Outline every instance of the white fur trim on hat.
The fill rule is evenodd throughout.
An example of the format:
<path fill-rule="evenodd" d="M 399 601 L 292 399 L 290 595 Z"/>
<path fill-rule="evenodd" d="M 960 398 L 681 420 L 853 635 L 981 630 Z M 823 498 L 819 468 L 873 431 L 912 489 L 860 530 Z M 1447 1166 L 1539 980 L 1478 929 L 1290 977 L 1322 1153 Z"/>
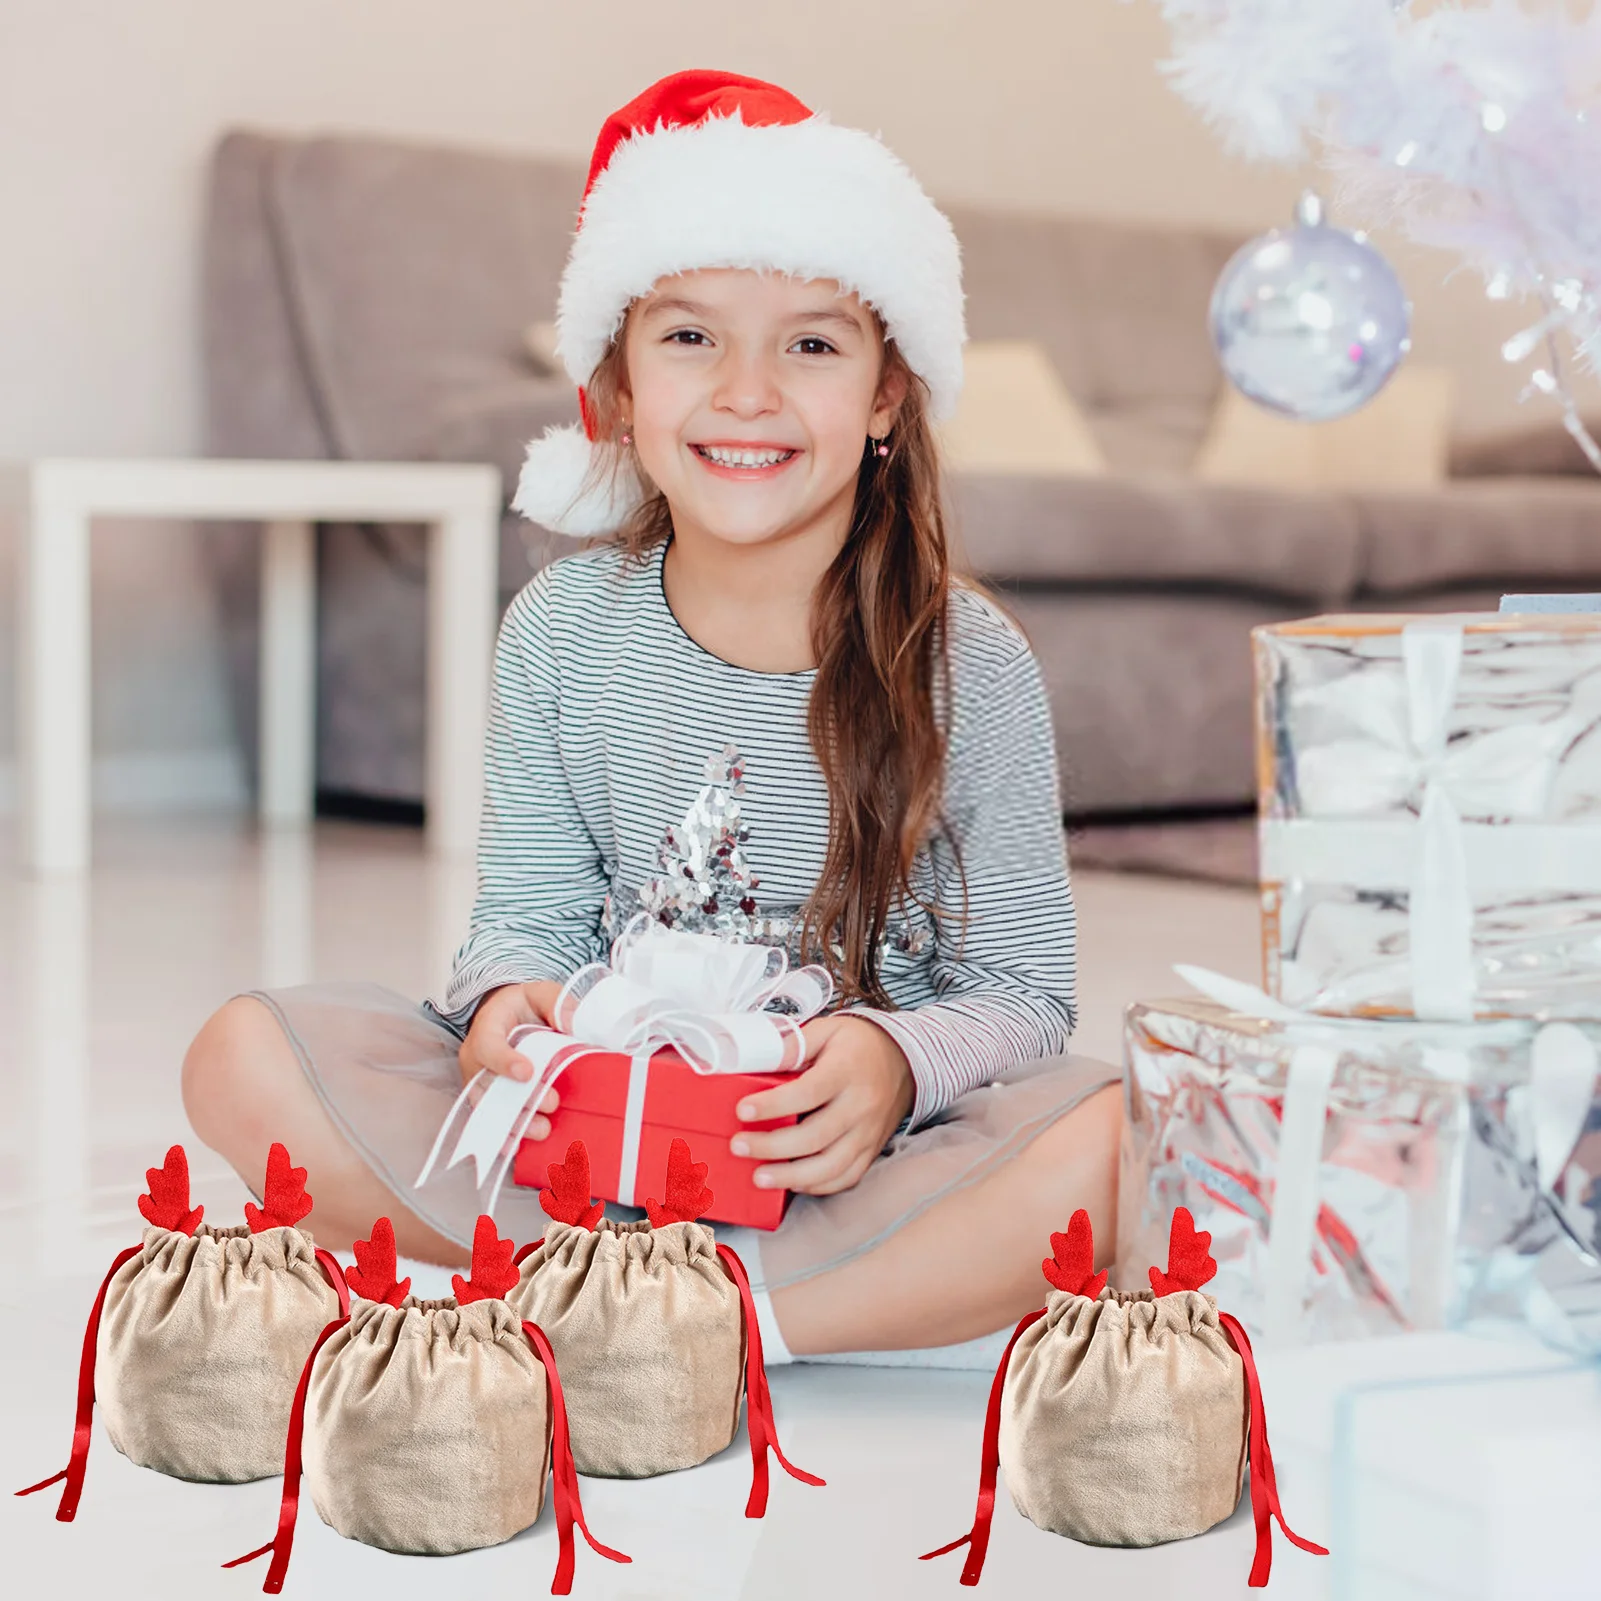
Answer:
<path fill-rule="evenodd" d="M 815 116 L 798 123 L 748 126 L 737 115 L 657 128 L 621 143 L 589 192 L 561 285 L 556 348 L 574 382 L 586 386 L 631 303 L 664 277 L 703 268 L 747 268 L 836 281 L 876 310 L 910 367 L 928 386 L 935 420 L 952 416 L 961 389 L 964 324 L 959 247 L 951 226 L 904 164 L 874 136 Z"/>
<path fill-rule="evenodd" d="M 576 537 L 595 537 L 616 531 L 640 502 L 640 491 L 626 470 L 614 475 L 598 462 L 596 452 L 579 425 L 549 428 L 542 437 L 530 443 L 512 507 L 533 522 L 553 532 Z"/>

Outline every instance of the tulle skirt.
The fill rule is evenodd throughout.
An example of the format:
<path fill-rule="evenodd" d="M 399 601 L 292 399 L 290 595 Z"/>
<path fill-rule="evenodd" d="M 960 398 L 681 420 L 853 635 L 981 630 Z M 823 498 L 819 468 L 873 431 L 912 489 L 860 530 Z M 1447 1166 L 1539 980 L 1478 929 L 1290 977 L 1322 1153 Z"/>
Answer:
<path fill-rule="evenodd" d="M 421 1190 L 413 1183 L 461 1086 L 457 1035 L 413 1002 L 374 983 L 328 983 L 250 993 L 275 1014 L 310 1083 L 338 1129 L 403 1205 L 441 1235 L 469 1247 L 480 1203 L 470 1164 L 435 1171 Z M 1070 1054 L 1021 1064 L 991 1083 L 960 1098 L 935 1121 L 893 1139 L 854 1188 L 825 1197 L 795 1196 L 778 1230 L 758 1235 L 761 1278 L 770 1292 L 832 1270 L 872 1250 L 944 1197 L 979 1183 L 1085 1098 L 1118 1078 L 1106 1063 Z M 501 1232 L 521 1242 L 542 1236 L 546 1220 L 536 1191 L 507 1184 L 494 1211 Z"/>

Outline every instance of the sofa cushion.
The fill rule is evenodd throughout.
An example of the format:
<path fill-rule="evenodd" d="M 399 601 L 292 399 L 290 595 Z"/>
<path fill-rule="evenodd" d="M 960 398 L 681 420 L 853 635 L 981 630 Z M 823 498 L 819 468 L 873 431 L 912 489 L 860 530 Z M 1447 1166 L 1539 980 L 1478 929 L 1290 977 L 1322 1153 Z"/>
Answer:
<path fill-rule="evenodd" d="M 1552 475 L 1577 475 L 1593 479 L 1595 472 L 1577 441 L 1558 420 L 1548 418 L 1540 422 L 1509 429 L 1466 435 L 1454 440 L 1450 456 L 1450 473 L 1458 477 Z M 1601 415 L 1592 415 L 1584 420 L 1593 436 L 1601 439 Z"/>
<path fill-rule="evenodd" d="M 1202 487 L 1181 476 L 1058 479 L 953 474 L 950 492 L 954 533 L 965 564 L 979 575 L 1046 586 L 1125 585 L 1144 589 L 1202 587 L 1288 597 L 1307 606 L 1332 605 L 1348 595 L 1359 571 L 1360 522 L 1345 499 L 1227 486 Z"/>
<path fill-rule="evenodd" d="M 1156 399 L 1111 410 L 1086 410 L 1086 415 L 1112 471 L 1135 474 L 1150 472 L 1180 474 L 1189 471 L 1205 426 L 1202 413 L 1191 401 L 1161 401 Z"/>
<path fill-rule="evenodd" d="M 1363 555 L 1356 590 L 1358 597 L 1429 593 L 1455 588 L 1480 587 L 1502 591 L 1601 588 L 1601 482 L 1591 477 L 1454 481 L 1423 493 L 1360 493 L 1350 499 L 1361 525 Z"/>
<path fill-rule="evenodd" d="M 1187 465 L 1204 432 L 1220 376 L 1207 329 L 1207 311 L 1215 279 L 1240 240 L 1223 234 L 954 205 L 947 209 L 961 242 L 970 336 L 976 339 L 1027 338 L 1041 342 L 1099 433 L 1103 418 L 1110 428 L 1102 442 L 1114 467 L 1178 468 Z M 1153 424 L 1146 440 L 1140 424 Z"/>
<path fill-rule="evenodd" d="M 478 152 L 425 148 L 366 138 L 334 137 L 284 143 L 275 154 L 270 209 L 293 310 L 327 423 L 340 455 L 383 459 L 416 456 L 461 394 L 525 384 L 534 397 L 547 382 L 529 368 L 523 336 L 529 322 L 551 315 L 583 175 L 577 167 Z"/>
<path fill-rule="evenodd" d="M 1065 594 L 1022 593 L 1003 589 L 1000 597 L 1031 639 L 1048 695 L 1061 765 L 1063 809 L 1075 815 L 1251 804 L 1255 791 L 1251 627 L 1296 616 L 1304 609 L 1286 601 L 1230 595 L 1120 592 Z"/>
<path fill-rule="evenodd" d="M 1454 384 L 1450 370 L 1408 362 L 1369 403 L 1344 416 L 1317 422 L 1298 421 L 1259 405 L 1228 385 L 1219 394 L 1209 431 L 1194 462 L 1194 474 L 1201 483 L 1233 483 L 1306 490 L 1389 489 L 1428 489 L 1442 482 L 1446 474 Z"/>
<path fill-rule="evenodd" d="M 963 352 L 964 382 L 957 413 L 939 428 L 942 456 L 955 469 L 976 472 L 1057 476 L 1105 473 L 1108 463 L 1073 397 L 1067 392 L 1047 353 L 1033 340 L 970 341 Z"/>

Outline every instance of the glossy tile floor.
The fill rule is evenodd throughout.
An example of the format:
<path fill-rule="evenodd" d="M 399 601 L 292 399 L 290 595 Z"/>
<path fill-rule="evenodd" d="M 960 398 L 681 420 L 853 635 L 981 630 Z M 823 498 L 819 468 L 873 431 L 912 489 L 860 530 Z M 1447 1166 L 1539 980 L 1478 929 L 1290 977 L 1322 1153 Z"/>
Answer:
<path fill-rule="evenodd" d="M 10 1021 L 0 1048 L 0 1467 L 7 1485 L 27 1484 L 65 1465 L 82 1325 L 97 1281 L 117 1249 L 138 1239 L 143 1170 L 185 1132 L 177 1074 L 184 1045 L 207 1013 L 239 988 L 313 978 L 370 977 L 419 995 L 441 979 L 471 898 L 471 870 L 428 862 L 413 832 L 324 824 L 313 835 L 264 837 L 224 821 L 100 826 L 93 875 L 84 885 L 27 881 L 0 867 L 0 1007 Z M 705 1468 L 648 1482 L 583 1481 L 586 1508 L 597 1536 L 633 1554 L 633 1566 L 616 1568 L 580 1548 L 575 1594 L 599 1598 L 828 1598 L 957 1596 L 960 1557 L 914 1561 L 970 1524 L 987 1375 L 806 1366 L 773 1373 L 775 1404 L 790 1455 L 830 1480 L 820 1491 L 777 1477 L 769 1516 L 757 1524 L 741 1518 L 749 1461 L 743 1441 Z M 217 1564 L 267 1540 L 276 1520 L 278 1481 L 229 1488 L 183 1484 L 130 1466 L 97 1431 L 77 1523 L 53 1521 L 55 1493 L 0 1501 L 6 1596 L 215 1597 L 256 1595 L 266 1565 L 224 1574 Z M 1131 876 L 1083 874 L 1077 882 L 1082 922 L 1083 1049 L 1116 1060 L 1119 1010 L 1128 999 L 1173 992 L 1170 962 L 1194 959 L 1247 979 L 1257 976 L 1255 909 L 1249 893 Z M 1245 1595 L 1252 1540 L 1246 1513 L 1194 1542 L 1142 1551 L 1088 1549 L 1032 1528 L 1002 1498 L 981 1593 L 999 1597 L 1099 1593 L 1182 1594 L 1193 1601 Z M 395 1597 L 546 1593 L 556 1555 L 552 1518 L 496 1550 L 443 1560 L 398 1558 L 339 1539 L 304 1505 L 286 1594 L 320 1599 L 362 1588 Z M 239 1216 L 244 1190 L 220 1162 L 190 1141 L 196 1199 L 219 1221 Z M 1325 1566 L 1277 1542 L 1274 1595 L 1325 1595 Z M 1296 1508 L 1294 1468 L 1280 1470 L 1288 1504 Z M 1322 1505 L 1293 1520 L 1320 1533 Z"/>

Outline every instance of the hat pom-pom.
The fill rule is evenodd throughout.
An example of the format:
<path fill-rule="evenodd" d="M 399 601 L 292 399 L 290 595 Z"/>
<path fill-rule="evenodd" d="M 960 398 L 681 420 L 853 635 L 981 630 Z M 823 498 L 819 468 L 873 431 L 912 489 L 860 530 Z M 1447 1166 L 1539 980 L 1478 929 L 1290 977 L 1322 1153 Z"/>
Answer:
<path fill-rule="evenodd" d="M 598 448 L 587 439 L 580 425 L 551 428 L 529 445 L 512 508 L 548 531 L 575 537 L 593 537 L 616 532 L 640 503 L 639 486 L 627 469 L 614 473 L 609 465 L 598 460 Z"/>

